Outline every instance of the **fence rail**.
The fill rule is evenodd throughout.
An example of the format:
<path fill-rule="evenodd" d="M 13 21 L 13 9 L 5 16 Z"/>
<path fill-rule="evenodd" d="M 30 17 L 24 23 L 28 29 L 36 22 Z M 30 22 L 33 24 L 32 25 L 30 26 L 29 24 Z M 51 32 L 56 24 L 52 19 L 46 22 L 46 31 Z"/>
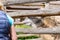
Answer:
<path fill-rule="evenodd" d="M 40 16 L 59 16 L 60 14 L 60 10 L 58 9 L 59 10 L 55 9 L 53 10 L 55 11 L 49 10 L 42 10 L 44 11 L 38 10 L 22 10 L 14 12 L 11 12 L 7 13 L 7 14 L 14 18 L 26 17 L 30 17 L 33 16 L 33 17 Z"/>
<path fill-rule="evenodd" d="M 14 18 L 27 17 L 35 16 L 33 17 L 40 16 L 59 16 L 60 14 L 60 8 L 56 9 L 52 9 L 44 10 L 33 10 L 35 11 L 31 10 L 22 10 L 9 13 L 7 14 Z M 58 27 L 48 28 L 35 28 L 23 29 L 19 28 L 18 30 L 16 27 L 16 32 L 22 32 L 28 34 L 26 33 L 33 34 L 53 34 L 51 33 L 55 34 L 58 33 L 56 34 L 60 34 L 60 27 L 56 26 Z M 19 23 L 13 23 L 16 24 L 21 24 Z"/>
<path fill-rule="evenodd" d="M 60 27 L 57 26 L 57 27 L 52 27 L 52 28 L 29 28 L 29 29 L 26 29 L 26 28 L 25 29 L 23 28 L 23 29 L 19 28 L 18 29 L 16 28 L 16 32 L 22 32 L 27 34 L 28 33 L 28 34 L 60 34 Z M 38 12 L 37 14 L 24 14 L 23 13 L 18 15 L 18 16 L 15 15 L 15 16 L 13 16 L 13 18 L 28 17 L 30 16 L 31 17 L 31 16 L 34 16 L 35 17 L 35 16 L 57 16 L 57 15 L 60 15 L 60 11 L 59 12 L 56 12 L 56 13 L 54 12 L 54 13 L 49 13 L 48 12 L 44 14 L 44 13 L 43 14 L 41 13 L 40 15 Z M 15 23 L 15 24 L 21 24 L 20 22 L 19 23 Z M 22 24 L 23 24 L 23 23 Z"/>
<path fill-rule="evenodd" d="M 52 28 L 16 28 L 16 32 L 21 32 L 27 34 L 59 34 L 60 32 L 60 27 L 56 27 Z"/>

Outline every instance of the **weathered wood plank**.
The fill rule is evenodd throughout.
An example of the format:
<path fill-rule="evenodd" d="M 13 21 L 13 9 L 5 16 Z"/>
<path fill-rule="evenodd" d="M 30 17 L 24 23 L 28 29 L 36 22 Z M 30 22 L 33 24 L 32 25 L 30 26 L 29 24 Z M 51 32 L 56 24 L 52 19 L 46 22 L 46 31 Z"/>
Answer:
<path fill-rule="evenodd" d="M 54 5 L 60 5 L 60 1 L 50 1 L 49 4 Z"/>
<path fill-rule="evenodd" d="M 33 2 L 47 2 L 47 0 L 4 0 L 2 1 L 5 5 L 6 3 L 11 4 L 22 3 Z"/>
<path fill-rule="evenodd" d="M 19 6 L 17 5 L 24 6 L 45 6 L 45 3 L 47 2 L 29 2 L 27 3 L 22 3 L 14 4 L 10 4 L 10 6 L 13 5 Z M 7 6 L 9 6 L 8 4 Z"/>
<path fill-rule="evenodd" d="M 60 15 L 60 11 L 59 8 L 57 9 L 49 9 L 45 10 L 47 9 L 43 10 L 22 10 L 14 12 L 12 12 L 6 13 L 9 15 L 14 18 L 17 17 L 15 18 L 20 17 L 25 17 L 38 16 L 59 16 Z"/>
<path fill-rule="evenodd" d="M 23 6 L 17 5 L 19 6 L 14 5 L 10 5 L 6 7 L 15 8 L 40 8 L 40 6 Z"/>
<path fill-rule="evenodd" d="M 52 28 L 36 28 L 24 29 L 25 28 L 21 29 L 22 28 L 16 29 L 16 32 L 22 32 L 28 34 L 59 34 L 60 32 L 60 27 L 56 27 Z"/>
<path fill-rule="evenodd" d="M 47 2 L 36 2 L 34 3 L 29 3 L 21 4 L 24 6 L 45 6 L 45 3 Z"/>

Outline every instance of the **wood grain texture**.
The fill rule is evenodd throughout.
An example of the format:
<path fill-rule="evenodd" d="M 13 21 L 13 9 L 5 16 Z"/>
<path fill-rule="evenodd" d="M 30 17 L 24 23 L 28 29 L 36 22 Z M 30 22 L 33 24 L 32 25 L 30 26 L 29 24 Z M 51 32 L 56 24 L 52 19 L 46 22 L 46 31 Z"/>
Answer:
<path fill-rule="evenodd" d="M 22 28 L 16 29 L 16 32 L 22 32 L 26 34 L 59 34 L 60 32 L 60 27 L 56 27 L 52 28 L 32 28 L 26 29 L 25 27 L 25 29 L 23 28 L 21 29 Z"/>

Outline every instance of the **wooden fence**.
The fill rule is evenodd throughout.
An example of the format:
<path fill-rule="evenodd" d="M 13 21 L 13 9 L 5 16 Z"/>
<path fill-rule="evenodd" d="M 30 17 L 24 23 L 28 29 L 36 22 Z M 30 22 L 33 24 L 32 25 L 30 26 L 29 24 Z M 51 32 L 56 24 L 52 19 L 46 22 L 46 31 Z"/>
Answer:
<path fill-rule="evenodd" d="M 60 14 L 60 8 L 50 9 L 48 9 L 40 10 L 40 7 L 39 10 L 20 10 L 19 11 L 14 9 L 13 12 L 6 13 L 9 15 L 13 18 L 15 19 L 15 18 L 28 17 L 33 17 L 31 16 L 35 17 L 38 16 L 42 17 L 49 16 L 59 16 Z M 20 29 L 20 28 L 15 30 L 18 32 L 29 33 L 34 34 L 32 33 L 37 34 L 37 33 L 40 34 L 47 34 L 45 33 L 49 34 L 47 33 L 51 34 L 49 33 L 53 34 L 51 33 L 57 34 L 55 33 L 59 34 L 60 32 L 60 27 L 56 27 L 52 28 L 36 28 L 24 29 Z M 12 5 L 14 6 L 11 5 L 7 7 L 13 8 L 17 8 L 15 9 L 20 8 L 24 8 L 24 6 L 22 7 L 23 6 L 18 6 Z M 16 23 L 16 22 L 13 24 L 24 24 L 19 22 Z M 25 8 L 28 8 L 26 5 Z M 31 8 L 30 6 L 29 8 Z M 33 6 L 32 8 L 34 8 Z M 35 6 L 35 8 L 36 8 L 36 7 Z M 37 6 L 37 8 L 38 8 L 38 7 Z M 11 10 L 10 9 L 10 11 L 11 11 Z"/>
<path fill-rule="evenodd" d="M 48 28 L 28 28 L 30 29 L 24 28 L 26 29 L 22 28 L 23 29 L 20 28 L 16 29 L 16 32 L 22 32 L 28 34 L 26 33 L 31 34 L 60 34 L 60 27 L 56 26 L 58 27 Z M 60 14 L 60 12 L 56 12 L 58 13 L 50 13 L 52 14 L 48 13 L 44 14 L 37 14 L 39 13 L 35 14 L 31 15 L 33 14 L 26 15 L 28 14 L 16 16 L 11 16 L 14 18 L 27 17 L 31 16 L 29 17 L 33 16 L 35 17 L 36 16 L 42 16 L 40 17 L 45 16 L 57 16 L 55 15 L 59 16 Z M 18 22 L 13 23 L 16 25 L 17 23 L 17 25 L 22 24 L 24 23 Z"/>

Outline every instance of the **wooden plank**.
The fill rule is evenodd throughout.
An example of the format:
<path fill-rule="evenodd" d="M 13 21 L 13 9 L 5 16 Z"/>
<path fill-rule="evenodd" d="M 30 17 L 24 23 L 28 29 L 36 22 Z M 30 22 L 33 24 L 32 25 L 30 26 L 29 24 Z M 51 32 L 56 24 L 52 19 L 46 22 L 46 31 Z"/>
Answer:
<path fill-rule="evenodd" d="M 16 27 L 16 32 L 22 32 L 26 34 L 59 34 L 60 32 L 60 27 L 56 27 L 52 28 L 32 28 L 28 29 L 24 28 L 26 29 L 22 28 L 24 29 L 19 28 L 18 30 Z"/>
<path fill-rule="evenodd" d="M 17 4 L 12 4 L 10 5 L 14 5 L 19 6 L 17 5 L 24 6 L 45 6 L 45 3 L 47 2 L 33 2 L 29 3 L 25 3 Z"/>
<path fill-rule="evenodd" d="M 46 2 L 48 0 L 3 0 L 4 5 L 5 4 L 8 3 L 6 4 L 11 4 L 22 3 L 34 2 Z"/>
<path fill-rule="evenodd" d="M 31 17 L 42 16 L 42 17 L 47 16 L 60 16 L 60 12 L 59 14 L 35 14 L 25 15 L 13 16 L 12 17 L 12 18 L 16 18 L 25 17 Z"/>
<path fill-rule="evenodd" d="M 27 17 L 29 17 L 34 16 L 32 17 L 39 16 L 59 16 L 60 14 L 60 10 L 56 10 L 52 11 L 53 10 L 47 11 L 49 10 L 44 11 L 38 10 L 22 10 L 20 11 L 8 13 L 7 14 L 14 18 Z"/>
<path fill-rule="evenodd" d="M 39 2 L 37 3 L 27 3 L 21 5 L 28 6 L 45 6 L 45 3 Z"/>
<path fill-rule="evenodd" d="M 50 1 L 49 4 L 54 5 L 60 5 L 60 1 Z"/>
<path fill-rule="evenodd" d="M 40 8 L 40 6 L 23 6 L 17 5 L 19 6 L 14 5 L 10 5 L 6 7 L 13 8 Z"/>

